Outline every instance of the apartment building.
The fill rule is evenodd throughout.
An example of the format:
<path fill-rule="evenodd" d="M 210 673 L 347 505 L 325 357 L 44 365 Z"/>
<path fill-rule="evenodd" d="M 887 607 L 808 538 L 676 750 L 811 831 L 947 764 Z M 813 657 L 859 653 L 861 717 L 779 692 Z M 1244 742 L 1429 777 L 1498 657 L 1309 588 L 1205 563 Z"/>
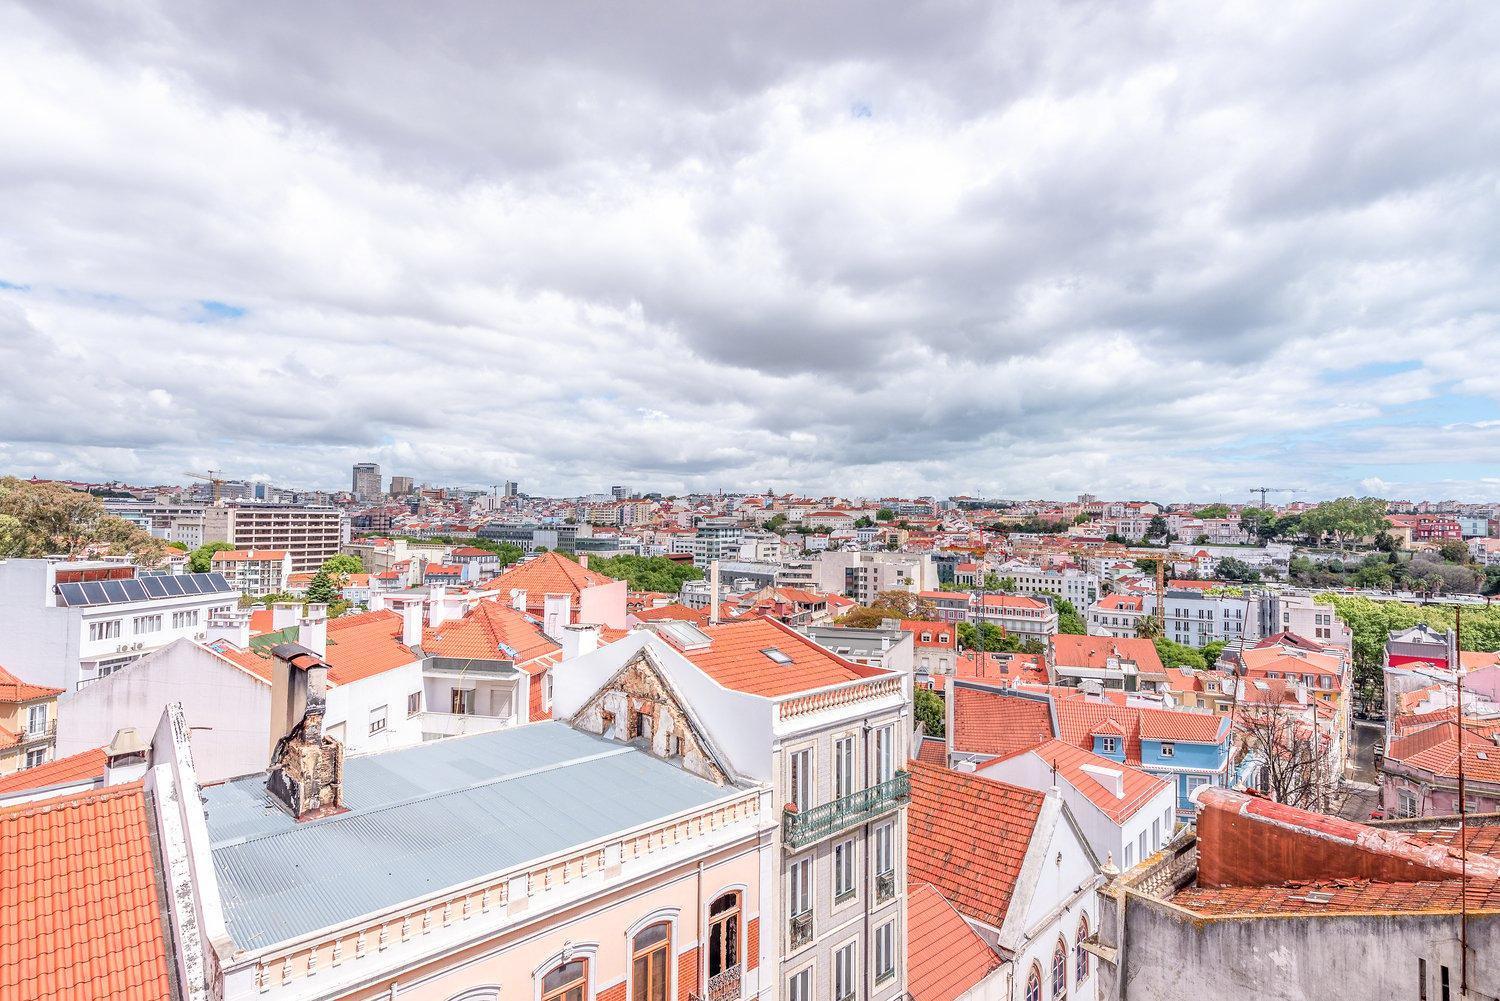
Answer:
<path fill-rule="evenodd" d="M 1087 609 L 1087 627 L 1090 635 L 1132 638 L 1138 636 L 1141 622 L 1146 615 L 1143 596 L 1121 593 L 1116 593 L 1099 599 Z"/>
<path fill-rule="evenodd" d="M 203 544 L 206 505 L 107 499 L 103 503 L 107 513 L 135 524 L 153 536 L 169 542 L 179 542 L 194 550 Z"/>
<path fill-rule="evenodd" d="M 1046 601 L 1028 596 L 1002 594 L 973 595 L 970 604 L 970 621 L 998 626 L 1008 633 L 1043 640 L 1058 633 L 1058 613 Z"/>
<path fill-rule="evenodd" d="M 1256 596 L 1260 612 L 1260 636 L 1268 636 L 1283 633 L 1292 633 L 1312 640 L 1324 646 L 1338 647 L 1352 656 L 1352 632 L 1336 613 L 1332 605 L 1316 602 L 1313 593 L 1308 591 L 1279 591 Z"/>
<path fill-rule="evenodd" d="M 130 564 L 100 561 L 0 560 L 0 566 L 0 662 L 26 682 L 72 692 L 180 638 L 202 638 L 210 615 L 236 608 L 241 594 L 220 574 L 157 575 L 140 573 Z"/>
<path fill-rule="evenodd" d="M 849 662 L 772 619 L 757 619 L 700 627 L 684 621 L 660 621 L 573 662 L 557 678 L 555 712 L 584 727 L 623 728 L 669 750 L 694 721 L 722 753 L 725 766 L 771 790 L 770 801 L 786 807 L 768 845 L 760 938 L 775 978 L 759 982 L 765 997 L 801 999 L 854 998 L 888 1001 L 907 991 L 905 916 L 908 773 L 912 727 L 909 676 Z M 640 723 L 629 722 L 657 685 L 682 697 L 683 710 L 664 734 L 655 713 Z M 579 710 L 601 683 L 619 692 L 580 715 Z"/>
<path fill-rule="evenodd" d="M 255 597 L 286 592 L 291 572 L 291 556 L 286 550 L 260 550 L 250 549 L 221 551 L 213 554 L 211 564 L 213 571 L 222 574 L 232 587 L 244 594 Z"/>
<path fill-rule="evenodd" d="M 895 590 L 919 592 L 937 589 L 937 570 L 930 555 L 882 551 L 833 551 L 784 561 L 776 573 L 776 585 L 846 595 L 861 604 L 869 605 L 880 591 Z"/>
<path fill-rule="evenodd" d="M 1164 638 L 1199 649 L 1211 642 L 1218 640 L 1232 643 L 1238 639 L 1258 639 L 1258 606 L 1256 597 L 1251 595 L 1211 594 L 1212 587 L 1206 582 L 1186 581 L 1180 587 L 1169 584 L 1165 590 L 1165 611 Z M 1146 614 L 1154 614 L 1157 603 L 1154 591 L 1143 595 L 1143 607 Z"/>
<path fill-rule="evenodd" d="M 241 501 L 211 506 L 205 510 L 204 542 L 225 541 L 242 550 L 285 550 L 290 556 L 292 573 L 316 571 L 326 560 L 339 553 L 345 530 L 342 514 L 335 508 Z"/>
<path fill-rule="evenodd" d="M 378 500 L 383 496 L 381 474 L 379 465 L 374 463 L 355 463 L 352 469 L 352 477 L 351 490 L 356 500 L 362 502 Z"/>
<path fill-rule="evenodd" d="M 0 777 L 38 766 L 54 758 L 57 717 L 57 701 L 62 689 L 26 683 L 0 666 Z"/>
<path fill-rule="evenodd" d="M 1057 570 L 1046 570 L 1031 564 L 1012 561 L 1002 565 L 993 573 L 1002 579 L 1009 578 L 1015 582 L 1014 589 L 1017 593 L 1036 596 L 1048 594 L 1065 599 L 1081 611 L 1097 601 L 1102 591 L 1100 579 L 1097 574 L 1073 568 Z"/>

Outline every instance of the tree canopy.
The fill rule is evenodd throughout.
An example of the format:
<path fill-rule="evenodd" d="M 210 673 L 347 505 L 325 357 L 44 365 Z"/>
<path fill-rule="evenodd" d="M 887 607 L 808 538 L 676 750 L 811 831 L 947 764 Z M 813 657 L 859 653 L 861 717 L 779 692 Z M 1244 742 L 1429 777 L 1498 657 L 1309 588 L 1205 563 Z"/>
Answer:
<path fill-rule="evenodd" d="M 60 554 L 71 557 L 81 557 L 103 552 L 113 555 L 133 557 L 138 564 L 147 567 L 158 566 L 167 555 L 167 544 L 131 523 L 107 514 L 99 498 L 59 483 L 26 481 L 13 477 L 2 477 L 0 481 L 0 558 L 34 558 Z"/>
<path fill-rule="evenodd" d="M 1198 669 L 1205 669 L 1207 664 L 1204 653 L 1197 649 L 1158 636 L 1153 642 L 1164 667 L 1184 667 Z"/>
<path fill-rule="evenodd" d="M 1352 631 L 1357 681 L 1363 685 L 1378 685 L 1383 661 L 1383 651 L 1389 632 L 1424 623 L 1440 631 L 1451 629 L 1454 623 L 1454 607 L 1445 605 L 1421 605 L 1391 601 L 1378 601 L 1361 596 L 1323 593 L 1316 596 L 1316 601 L 1331 605 Z M 1466 650 L 1493 651 L 1500 650 L 1500 606 L 1464 607 L 1459 648 Z"/>
<path fill-rule="evenodd" d="M 933 603 L 911 592 L 899 590 L 879 591 L 871 605 L 854 608 L 839 619 L 837 624 L 857 628 L 875 628 L 885 619 L 934 619 L 937 613 Z"/>
<path fill-rule="evenodd" d="M 1202 519 L 1220 519 L 1230 517 L 1231 509 L 1227 504 L 1221 503 L 1216 503 L 1208 505 L 1194 512 L 1196 517 Z"/>
<path fill-rule="evenodd" d="M 705 575 L 698 567 L 659 556 L 649 557 L 624 554 L 614 557 L 590 559 L 589 569 L 618 580 L 625 580 L 632 591 L 650 591 L 676 594 L 686 581 L 700 579 Z"/>
<path fill-rule="evenodd" d="M 959 644 L 964 650 L 982 650 L 988 652 L 1002 652 L 1040 654 L 1045 652 L 1045 645 L 1039 640 L 1006 633 L 1004 629 L 994 623 L 981 623 L 977 625 L 969 622 L 959 622 L 957 632 Z"/>
<path fill-rule="evenodd" d="M 1363 498 L 1344 497 L 1318 504 L 1317 506 L 1301 515 L 1301 528 L 1311 541 L 1317 542 L 1331 536 L 1340 548 L 1357 539 L 1375 536 L 1386 528 L 1386 503 L 1383 499 L 1368 497 Z"/>
<path fill-rule="evenodd" d="M 1059 617 L 1058 630 L 1059 634 L 1083 635 L 1087 634 L 1086 624 L 1083 617 L 1076 608 L 1068 599 L 1056 598 L 1053 603 Z"/>
<path fill-rule="evenodd" d="M 1220 579 L 1228 581 L 1247 582 L 1258 582 L 1261 578 L 1261 574 L 1243 561 L 1233 557 L 1228 557 L 1219 561 L 1216 571 L 1216 576 Z"/>
<path fill-rule="evenodd" d="M 894 520 L 896 516 L 894 510 L 888 507 L 881 507 L 877 512 L 876 516 L 877 520 L 884 521 L 890 521 Z"/>
<path fill-rule="evenodd" d="M 916 687 L 913 692 L 914 710 L 915 717 L 923 726 L 924 736 L 939 737 L 945 736 L 945 709 L 943 700 L 936 692 L 924 687 Z"/>
<path fill-rule="evenodd" d="M 224 541 L 217 541 L 204 544 L 191 552 L 187 559 L 187 569 L 194 573 L 209 573 L 212 568 L 212 557 L 214 553 L 235 550 L 235 545 Z"/>
<path fill-rule="evenodd" d="M 324 562 L 320 569 L 333 574 L 346 575 L 364 572 L 364 566 L 359 558 L 349 554 L 337 554 Z"/>

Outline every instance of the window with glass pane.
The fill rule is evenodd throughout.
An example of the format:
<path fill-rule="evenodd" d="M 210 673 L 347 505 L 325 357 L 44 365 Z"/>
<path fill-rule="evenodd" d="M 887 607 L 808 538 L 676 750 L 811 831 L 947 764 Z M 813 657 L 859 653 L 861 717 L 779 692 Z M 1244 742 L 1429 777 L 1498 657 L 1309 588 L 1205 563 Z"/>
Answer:
<path fill-rule="evenodd" d="M 637 934 L 632 941 L 632 998 L 636 1001 L 667 1001 L 668 982 L 669 924 L 662 922 L 650 926 Z"/>
<path fill-rule="evenodd" d="M 1060 938 L 1054 951 L 1052 963 L 1052 982 L 1051 986 L 1053 999 L 1062 999 L 1066 994 L 1067 962 L 1067 950 L 1064 942 Z"/>
<path fill-rule="evenodd" d="M 708 974 L 710 978 L 739 966 L 739 942 L 740 910 L 738 893 L 727 893 L 715 900 L 710 908 L 710 925 L 708 967 Z"/>
<path fill-rule="evenodd" d="M 1025 1001 L 1041 1001 L 1041 970 L 1034 964 L 1027 977 L 1025 996 Z"/>
<path fill-rule="evenodd" d="M 788 994 L 790 1001 L 812 1001 L 812 969 L 805 969 L 790 977 Z"/>
<path fill-rule="evenodd" d="M 791 754 L 790 787 L 790 801 L 799 811 L 807 809 L 811 804 L 812 775 L 811 770 L 811 750 L 801 750 Z"/>
<path fill-rule="evenodd" d="M 894 853 L 893 849 L 894 833 L 894 826 L 888 823 L 877 828 L 875 834 L 876 862 L 876 873 L 882 875 L 894 872 Z"/>
<path fill-rule="evenodd" d="M 557 967 L 544 977 L 542 987 L 542 1001 L 584 1001 L 587 984 L 586 965 L 585 960 L 575 960 Z"/>
<path fill-rule="evenodd" d="M 874 734 L 875 740 L 876 774 L 875 779 L 877 783 L 889 781 L 894 777 L 894 727 L 887 726 L 876 730 Z"/>
<path fill-rule="evenodd" d="M 811 910 L 811 859 L 804 859 L 793 864 L 789 871 L 790 880 L 789 899 L 792 914 L 797 915 Z"/>
<path fill-rule="evenodd" d="M 852 894 L 855 887 L 855 842 L 851 839 L 835 846 L 834 859 L 835 899 L 842 899 Z"/>
<path fill-rule="evenodd" d="M 1075 982 L 1081 982 L 1089 976 L 1089 955 L 1083 945 L 1089 934 L 1089 928 L 1087 916 L 1083 915 L 1080 920 L 1075 948 L 1076 953 L 1075 974 Z"/>
<path fill-rule="evenodd" d="M 876 935 L 876 952 L 875 975 L 877 981 L 883 980 L 894 974 L 895 936 L 895 921 L 886 924 L 878 929 Z"/>
<path fill-rule="evenodd" d="M 836 798 L 843 798 L 855 792 L 855 742 L 851 736 L 836 740 L 834 750 L 835 774 L 835 789 L 834 794 Z"/>
<path fill-rule="evenodd" d="M 834 970 L 835 988 L 834 997 L 835 1001 L 844 1001 L 855 996 L 856 986 L 855 948 L 853 942 L 838 950 L 835 954 Z"/>

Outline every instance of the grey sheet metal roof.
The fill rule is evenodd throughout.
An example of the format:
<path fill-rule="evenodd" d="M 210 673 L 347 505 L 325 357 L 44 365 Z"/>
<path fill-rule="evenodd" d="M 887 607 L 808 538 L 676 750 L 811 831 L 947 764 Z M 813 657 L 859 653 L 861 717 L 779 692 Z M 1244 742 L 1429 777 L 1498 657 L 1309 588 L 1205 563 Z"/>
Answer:
<path fill-rule="evenodd" d="M 733 793 L 636 749 L 582 733 L 556 721 L 346 759 L 344 800 L 348 813 L 299 824 L 269 801 L 260 774 L 203 789 L 209 836 L 229 933 L 240 947 L 255 950 L 287 940 L 711 802 Z"/>

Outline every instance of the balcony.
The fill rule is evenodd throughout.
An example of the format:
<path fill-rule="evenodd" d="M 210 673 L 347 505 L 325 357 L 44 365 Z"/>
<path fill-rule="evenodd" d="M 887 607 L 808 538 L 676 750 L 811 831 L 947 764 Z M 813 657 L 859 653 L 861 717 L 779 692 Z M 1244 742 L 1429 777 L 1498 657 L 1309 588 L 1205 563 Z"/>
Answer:
<path fill-rule="evenodd" d="M 895 897 L 895 872 L 885 872 L 876 875 L 876 897 L 878 902 L 885 902 Z"/>
<path fill-rule="evenodd" d="M 791 950 L 795 950 L 812 941 L 813 935 L 813 916 L 810 910 L 794 916 L 790 919 L 789 937 Z"/>
<path fill-rule="evenodd" d="M 909 798 L 909 773 L 899 770 L 890 780 L 858 791 L 850 795 L 821 805 L 800 813 L 790 809 L 783 815 L 783 839 L 787 846 L 794 850 L 895 809 Z"/>
<path fill-rule="evenodd" d="M 706 1001 L 735 1001 L 741 997 L 741 967 L 737 965 L 712 976 L 708 978 Z"/>
<path fill-rule="evenodd" d="M 422 712 L 420 716 L 420 724 L 424 739 L 428 739 L 490 732 L 514 726 L 514 717 L 508 716 L 496 717 L 473 714 L 460 714 L 429 712 Z"/>
<path fill-rule="evenodd" d="M 21 732 L 18 739 L 18 744 L 25 745 L 43 741 L 49 741 L 55 738 L 57 725 L 55 721 L 51 721 L 43 727 L 36 729 L 28 729 Z"/>

